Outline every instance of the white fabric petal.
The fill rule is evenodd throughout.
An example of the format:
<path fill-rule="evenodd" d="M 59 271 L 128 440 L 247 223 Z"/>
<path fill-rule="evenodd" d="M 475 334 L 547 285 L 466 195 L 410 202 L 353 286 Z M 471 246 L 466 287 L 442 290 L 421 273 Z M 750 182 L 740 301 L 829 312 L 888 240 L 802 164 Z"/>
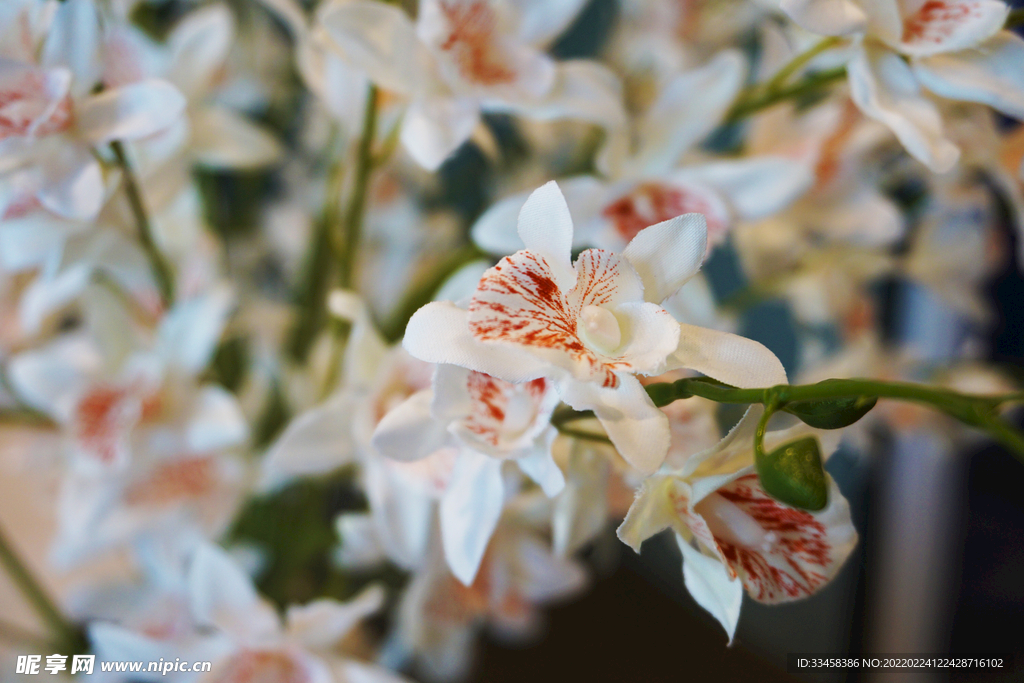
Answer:
<path fill-rule="evenodd" d="M 85 100 L 77 111 L 77 125 L 83 136 L 95 144 L 104 144 L 113 140 L 132 140 L 142 138 L 167 128 L 181 115 L 187 103 L 180 91 L 168 82 L 160 79 L 149 79 L 99 93 Z"/>
<path fill-rule="evenodd" d="M 417 35 L 414 25 L 405 12 L 396 7 L 375 1 L 356 0 L 348 3 L 332 3 L 319 13 L 320 23 L 331 43 L 347 61 L 366 73 L 371 80 L 388 90 L 407 95 L 425 88 L 426 66 L 432 59 Z"/>
<path fill-rule="evenodd" d="M 222 107 L 205 107 L 191 115 L 192 131 L 191 145 L 199 165 L 215 169 L 247 169 L 273 164 L 281 158 L 283 151 L 281 144 L 263 127 L 229 109 Z"/>
<path fill-rule="evenodd" d="M 59 65 L 70 68 L 74 72 L 73 91 L 76 96 L 83 94 L 91 88 L 99 76 L 100 64 L 98 53 L 101 37 L 101 28 L 96 7 L 93 0 L 66 0 L 55 8 L 53 18 L 42 49 L 41 60 L 44 65 Z"/>
<path fill-rule="evenodd" d="M 857 3 L 852 0 L 781 0 L 780 9 L 784 12 L 797 24 L 808 31 L 821 35 L 845 35 L 862 30 L 866 27 L 867 17 Z"/>
<path fill-rule="evenodd" d="M 573 21 L 587 3 L 587 0 L 513 0 L 512 5 L 516 8 L 518 24 L 517 37 L 524 42 L 537 45 L 544 45 L 562 33 Z"/>
<path fill-rule="evenodd" d="M 760 343 L 738 335 L 680 323 L 680 335 L 678 348 L 669 361 L 669 368 L 688 368 L 730 385 L 743 388 L 764 388 L 788 382 L 784 368 L 778 358 L 768 349 Z"/>
<path fill-rule="evenodd" d="M 541 487 L 545 494 L 549 497 L 553 497 L 559 494 L 565 486 L 565 477 L 561 470 L 555 462 L 549 448 L 537 448 L 526 456 L 517 458 L 516 462 L 522 471 Z"/>
<path fill-rule="evenodd" d="M 589 122 L 610 129 L 624 126 L 628 119 L 622 103 L 622 85 L 617 76 L 605 66 L 592 60 L 571 60 L 557 63 L 553 85 L 541 99 L 530 98 L 512 99 L 501 102 L 488 102 L 488 111 L 509 111 L 538 121 L 569 119 Z"/>
<path fill-rule="evenodd" d="M 457 149 L 469 139 L 480 120 L 479 106 L 473 99 L 438 96 L 413 100 L 406 112 L 400 134 L 402 144 L 416 162 L 429 171 L 437 170 Z"/>
<path fill-rule="evenodd" d="M 406 471 L 409 466 L 377 456 L 370 459 L 366 467 L 366 491 L 377 536 L 389 559 L 407 570 L 413 570 L 421 566 L 429 548 L 431 531 L 434 526 L 435 492 L 425 488 L 423 480 Z M 432 487 L 436 482 L 432 479 L 447 479 L 449 463 L 455 459 L 449 450 L 437 453 L 415 464 L 425 466 Z"/>
<path fill-rule="evenodd" d="M 723 563 L 716 558 L 708 557 L 693 547 L 677 534 L 676 539 L 683 556 L 683 574 L 686 587 L 696 602 L 718 620 L 728 634 L 729 642 L 733 641 L 742 603 L 743 593 L 743 585 L 739 579 L 731 576 Z"/>
<path fill-rule="evenodd" d="M 215 385 L 209 385 L 201 388 L 192 408 L 185 435 L 187 444 L 192 452 L 207 452 L 219 450 L 239 445 L 245 442 L 249 434 L 248 424 L 234 395 L 222 387 Z"/>
<path fill-rule="evenodd" d="M 303 413 L 290 422 L 288 426 L 267 452 L 262 464 L 266 486 L 277 485 L 284 477 L 305 476 L 326 473 L 352 461 L 355 450 L 352 440 L 350 417 L 356 409 L 359 403 L 356 397 L 349 393 L 340 393 L 326 402 Z"/>
<path fill-rule="evenodd" d="M 380 610 L 385 601 L 385 592 L 380 584 L 371 584 L 365 588 L 355 597 L 344 603 L 331 599 L 320 599 L 301 606 L 291 606 L 287 609 L 285 619 L 287 634 L 306 647 L 316 650 L 325 650 L 333 646 L 346 635 L 362 620 Z"/>
<path fill-rule="evenodd" d="M 719 53 L 706 66 L 678 75 L 664 87 L 658 99 L 646 114 L 640 128 L 641 148 L 630 164 L 632 172 L 638 174 L 657 174 L 667 172 L 674 167 L 680 156 L 712 131 L 718 125 L 742 86 L 746 72 L 746 60 L 738 50 L 726 50 Z"/>
<path fill-rule="evenodd" d="M 631 240 L 622 255 L 634 268 L 644 283 L 644 299 L 657 304 L 673 295 L 699 270 L 707 248 L 707 223 L 705 217 L 697 213 L 690 213 L 670 219 L 644 229 Z"/>
<path fill-rule="evenodd" d="M 573 554 L 605 529 L 608 518 L 608 501 L 607 490 L 610 467 L 606 450 L 592 443 L 578 440 L 573 443 L 570 455 L 565 487 L 555 500 L 552 515 L 552 545 L 556 554 L 563 557 Z"/>
<path fill-rule="evenodd" d="M 443 546 L 447 562 L 454 575 L 467 586 L 473 583 L 486 548 L 500 517 L 504 502 L 504 485 L 501 473 L 501 461 L 467 450 L 462 453 L 456 463 L 448 489 L 442 499 L 440 510 Z"/>
<path fill-rule="evenodd" d="M 909 153 L 937 173 L 946 172 L 954 166 L 959 156 L 959 149 L 943 136 L 941 117 L 935 105 L 921 93 L 913 72 L 900 56 L 883 48 L 865 47 L 856 53 L 847 66 L 852 99 L 865 114 L 879 121 L 891 129 Z"/>
<path fill-rule="evenodd" d="M 923 56 L 951 52 L 976 47 L 1002 30 L 1011 8 L 1001 0 L 943 0 L 943 2 L 921 2 L 918 11 L 904 18 L 900 44 L 892 45 L 902 53 L 913 56 Z"/>
<path fill-rule="evenodd" d="M 614 389 L 605 388 L 596 384 L 567 380 L 560 385 L 560 395 L 565 402 L 577 410 L 593 409 L 616 449 L 628 463 L 644 474 L 651 474 L 663 463 L 670 444 L 670 432 L 667 415 L 655 406 L 636 377 L 632 375 L 620 374 L 618 387 Z"/>
<path fill-rule="evenodd" d="M 679 518 L 671 504 L 670 492 L 673 486 L 673 478 L 668 476 L 653 476 L 644 480 L 637 492 L 636 497 L 629 509 L 624 520 L 617 529 L 616 534 L 623 543 L 639 554 L 643 542 L 666 528 L 675 528 L 679 530 L 686 530 L 680 525 Z"/>
<path fill-rule="evenodd" d="M 105 196 L 102 169 L 97 161 L 86 148 L 80 145 L 69 145 L 43 158 L 41 167 L 45 180 L 45 185 L 38 191 L 37 196 L 41 204 L 47 209 L 65 218 L 82 221 L 91 221 L 101 209 Z"/>
<path fill-rule="evenodd" d="M 387 413 L 377 425 L 372 438 L 372 446 L 383 455 L 401 461 L 410 461 L 424 458 L 445 445 L 448 440 L 448 435 L 445 424 L 435 419 L 431 413 L 432 391 L 421 389 Z"/>
<path fill-rule="evenodd" d="M 550 181 L 530 194 L 518 216 L 517 231 L 526 248 L 544 259 L 559 289 L 568 292 L 576 283 L 577 274 L 572 265 L 571 254 L 573 238 L 573 222 L 566 202 L 556 182 Z"/>
<path fill-rule="evenodd" d="M 249 578 L 224 550 L 210 543 L 204 543 L 197 548 L 192 559 L 187 578 L 190 609 L 195 624 L 216 627 L 235 637 L 253 638 L 274 633 L 279 629 L 279 622 L 273 607 L 261 599 Z"/>
<path fill-rule="evenodd" d="M 712 187 L 723 195 L 738 215 L 745 220 L 756 220 L 775 213 L 785 208 L 810 188 L 814 182 L 813 170 L 806 164 L 782 157 L 763 156 L 751 158 L 696 165 L 672 175 L 675 180 L 694 181 Z"/>
<path fill-rule="evenodd" d="M 162 320 L 159 329 L 158 352 L 169 365 L 177 367 L 191 374 L 198 374 L 208 365 L 222 336 L 225 324 L 235 304 L 235 299 L 229 285 L 217 285 L 201 296 L 175 305 Z"/>
<path fill-rule="evenodd" d="M 168 80 L 176 86 L 191 99 L 199 99 L 213 84 L 217 72 L 223 66 L 235 36 L 235 24 L 233 15 L 225 3 L 215 3 L 188 13 L 174 28 L 168 37 L 167 43 L 171 54 L 171 66 L 167 75 Z"/>
<path fill-rule="evenodd" d="M 976 102 L 988 105 L 1014 118 L 1024 120 L 1024 39 L 1008 31 L 1002 31 L 978 48 L 924 58 L 914 62 L 913 69 L 920 83 L 934 93 L 949 99 Z"/>
<path fill-rule="evenodd" d="M 468 313 L 449 302 L 434 302 L 419 309 L 409 322 L 403 341 L 404 348 L 414 357 L 430 363 L 447 363 L 471 369 L 514 382 L 528 381 L 544 376 L 550 367 L 541 360 L 514 348 L 482 344 L 472 337 L 469 330 Z"/>

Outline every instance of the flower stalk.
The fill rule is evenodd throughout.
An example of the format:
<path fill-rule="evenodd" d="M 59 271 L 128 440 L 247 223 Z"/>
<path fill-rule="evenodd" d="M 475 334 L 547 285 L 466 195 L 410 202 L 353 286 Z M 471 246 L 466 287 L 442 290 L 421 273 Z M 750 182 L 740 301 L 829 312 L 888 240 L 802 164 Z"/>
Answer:
<path fill-rule="evenodd" d="M 136 223 L 140 241 L 148 260 L 164 306 L 168 308 L 174 304 L 175 287 L 173 270 L 169 261 L 160 250 L 154 236 L 152 226 L 135 173 L 120 141 L 112 141 L 110 147 L 123 174 L 125 192 Z"/>

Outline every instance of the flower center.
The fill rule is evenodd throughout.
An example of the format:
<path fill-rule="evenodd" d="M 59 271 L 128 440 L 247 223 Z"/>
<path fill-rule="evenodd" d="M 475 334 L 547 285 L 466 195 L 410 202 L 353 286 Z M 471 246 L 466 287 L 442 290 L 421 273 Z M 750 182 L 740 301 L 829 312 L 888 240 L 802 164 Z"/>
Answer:
<path fill-rule="evenodd" d="M 775 533 L 767 532 L 749 515 L 742 509 L 719 494 L 712 493 L 699 502 L 693 509 L 703 517 L 715 538 L 728 543 L 754 550 L 768 551 L 777 539 Z"/>
<path fill-rule="evenodd" d="M 613 352 L 621 345 L 622 337 L 618 321 L 612 312 L 600 306 L 588 305 L 583 308 L 581 312 L 582 325 L 580 329 L 585 342 L 595 350 L 607 354 Z"/>

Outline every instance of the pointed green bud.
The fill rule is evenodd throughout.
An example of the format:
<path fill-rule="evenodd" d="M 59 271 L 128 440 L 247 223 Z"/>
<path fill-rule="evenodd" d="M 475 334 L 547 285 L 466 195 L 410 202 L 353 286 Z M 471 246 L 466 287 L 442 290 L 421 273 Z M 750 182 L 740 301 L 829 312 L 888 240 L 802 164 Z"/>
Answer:
<path fill-rule="evenodd" d="M 797 508 L 815 511 L 823 509 L 827 504 L 827 485 L 818 441 L 814 436 L 809 436 L 781 446 L 767 454 L 757 454 L 756 459 L 756 468 L 763 487 L 772 496 L 782 502 Z"/>
<path fill-rule="evenodd" d="M 787 404 L 782 410 L 798 417 L 802 421 L 810 426 L 820 429 L 837 429 L 849 426 L 858 421 L 872 409 L 877 402 L 877 397 L 860 396 L 817 400 L 799 401 Z"/>

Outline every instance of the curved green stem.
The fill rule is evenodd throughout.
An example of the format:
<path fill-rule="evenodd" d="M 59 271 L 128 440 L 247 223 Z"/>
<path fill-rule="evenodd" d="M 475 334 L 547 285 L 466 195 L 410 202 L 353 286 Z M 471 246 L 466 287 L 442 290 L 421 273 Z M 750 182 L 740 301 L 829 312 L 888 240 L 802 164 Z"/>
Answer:
<path fill-rule="evenodd" d="M 741 94 L 725 117 L 726 123 L 732 123 L 784 101 L 799 98 L 817 92 L 824 87 L 846 76 L 846 66 L 840 66 L 835 68 L 813 73 L 796 82 L 789 86 L 763 92 L 761 88 L 756 88 Z"/>
<path fill-rule="evenodd" d="M 75 652 L 82 648 L 82 637 L 78 630 L 63 615 L 52 598 L 35 578 L 0 528 L 0 562 L 14 583 L 42 620 L 52 632 L 56 644 Z"/>
<path fill-rule="evenodd" d="M 801 385 L 780 385 L 772 387 L 748 389 L 734 387 L 706 378 L 685 378 L 669 383 L 657 383 L 646 386 L 646 390 L 655 405 L 661 407 L 678 400 L 697 396 L 720 403 L 743 404 L 764 404 L 770 413 L 773 408 L 782 409 L 788 404 L 806 401 L 858 398 L 865 400 L 883 398 L 911 402 L 929 406 L 965 424 L 979 429 L 1011 450 L 1024 463 L 1024 434 L 1000 419 L 997 411 L 1000 406 L 1011 403 L 1024 403 L 1024 391 L 998 395 L 974 395 L 922 384 L 864 379 L 832 379 L 813 384 Z M 564 432 L 564 425 L 575 420 L 593 416 L 591 412 L 559 408 L 552 419 L 552 424 Z"/>
<path fill-rule="evenodd" d="M 823 39 L 809 49 L 797 55 L 774 75 L 765 86 L 766 92 L 776 92 L 781 89 L 789 79 L 821 53 L 838 46 L 844 42 L 844 38 L 840 36 L 831 36 Z"/>
<path fill-rule="evenodd" d="M 110 146 L 123 174 L 126 195 L 137 226 L 140 241 L 148 260 L 164 306 L 168 308 L 173 305 L 175 293 L 174 274 L 170 263 L 160 250 L 155 240 L 150 219 L 142 195 L 140 186 L 121 142 L 113 141 Z"/>

